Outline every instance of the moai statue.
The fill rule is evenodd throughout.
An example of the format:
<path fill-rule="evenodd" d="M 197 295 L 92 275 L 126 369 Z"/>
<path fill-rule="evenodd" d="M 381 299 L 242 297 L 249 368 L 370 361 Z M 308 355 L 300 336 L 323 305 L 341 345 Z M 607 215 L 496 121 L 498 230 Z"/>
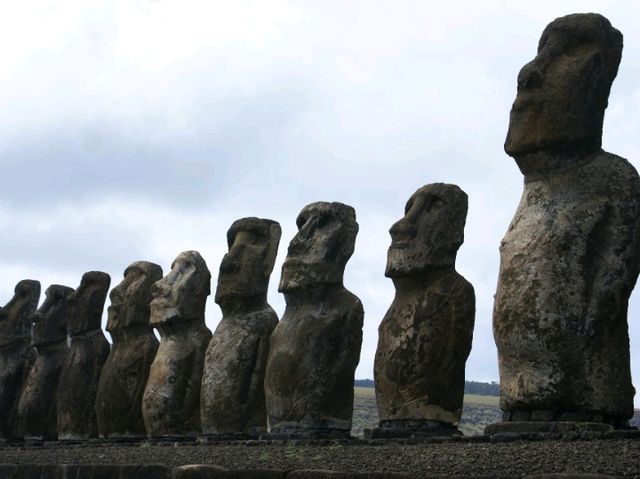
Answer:
<path fill-rule="evenodd" d="M 205 358 L 201 395 L 202 430 L 204 434 L 256 436 L 265 431 L 267 424 L 264 391 L 264 378 L 271 334 L 278 323 L 278 316 L 267 302 L 267 293 L 270 275 L 273 269 L 281 234 L 281 227 L 276 221 L 254 218 L 244 218 L 233 223 L 227 234 L 229 250 L 221 262 L 215 299 L 222 309 L 223 317 L 217 327 L 209 344 Z"/>
<path fill-rule="evenodd" d="M 463 241 L 468 202 L 467 195 L 456 185 L 437 183 L 424 186 L 416 191 L 405 205 L 405 216 L 389 229 L 392 240 L 389 250 L 385 275 L 393 280 L 396 291 L 394 300 L 379 327 L 379 338 L 374 367 L 375 386 L 380 428 L 372 430 L 372 437 L 401 437 L 461 434 L 456 426 L 461 418 L 464 390 L 466 361 L 471 349 L 475 311 L 474 288 L 454 269 L 457 252 Z"/>
<path fill-rule="evenodd" d="M 35 362 L 29 373 L 18 403 L 16 435 L 25 439 L 52 440 L 57 440 L 57 403 L 56 399 L 59 377 L 68 353 L 67 332 L 68 298 L 74 289 L 60 285 L 52 285 L 45 291 L 46 299 L 38 310 L 31 317 L 33 324 L 33 344 L 37 351 Z"/>
<path fill-rule="evenodd" d="M 58 438 L 64 440 L 72 440 L 94 438 L 98 436 L 97 422 L 95 404 L 100 373 L 109 353 L 110 346 L 101 328 L 101 319 L 110 283 L 110 276 L 104 272 L 92 271 L 84 274 L 78 288 L 67 297 L 69 304 L 67 331 L 71 339 L 70 348 L 61 372 L 57 392 L 57 416 Z"/>
<path fill-rule="evenodd" d="M 14 420 L 14 413 L 21 390 L 34 360 L 35 352 L 32 346 L 31 329 L 31 315 L 36 310 L 40 295 L 40 282 L 33 280 L 22 280 L 16 285 L 13 298 L 4 307 L 0 307 L 0 438 L 9 438 L 13 436 L 12 425 Z"/>
<path fill-rule="evenodd" d="M 272 334 L 266 372 L 265 387 L 268 420 L 272 434 L 293 437 L 349 437 L 353 411 L 353 387 L 355 370 L 359 361 L 364 313 L 360 300 L 343 286 L 344 269 L 353 252 L 358 228 L 353 207 L 339 203 L 316 202 L 304 207 L 297 219 L 298 232 L 291 241 L 283 268 L 279 289 L 285 296 L 286 308 L 282 319 Z"/>
<path fill-rule="evenodd" d="M 210 291 L 210 273 L 204 260 L 197 251 L 187 251 L 181 253 L 174 261 L 167 276 L 156 282 L 152 289 L 151 316 L 151 325 L 160 331 L 161 342 L 151 367 L 142 402 L 142 411 L 147 434 L 153 437 L 196 436 L 200 431 L 200 393 L 205 352 L 212 335 L 204 323 L 206 301 Z"/>
<path fill-rule="evenodd" d="M 101 373 L 97 392 L 96 409 L 99 435 L 103 437 L 126 437 L 147 436 L 142 415 L 142 399 L 151 364 L 155 357 L 159 343 L 150 324 L 150 306 L 152 285 L 162 278 L 162 269 L 159 265 L 144 261 L 133 262 L 125 269 L 123 281 L 111 290 L 108 314 L 107 330 L 112 336 L 113 346 Z"/>
<path fill-rule="evenodd" d="M 524 177 L 524 191 L 518 208 L 500 247 L 501 263 L 493 319 L 494 335 L 498 349 L 502 408 L 505 422 L 487 427 L 487 433 L 573 427 L 564 421 L 590 422 L 595 429 L 626 426 L 633 413 L 634 389 L 631 382 L 627 314 L 628 299 L 636 281 L 640 262 L 640 183 L 637 172 L 625 159 L 601 150 L 602 125 L 610 88 L 617 73 L 622 47 L 622 34 L 598 14 L 575 14 L 556 19 L 544 29 L 536 57 L 519 71 L 517 96 L 511 111 L 505 151 L 514 158 Z"/>

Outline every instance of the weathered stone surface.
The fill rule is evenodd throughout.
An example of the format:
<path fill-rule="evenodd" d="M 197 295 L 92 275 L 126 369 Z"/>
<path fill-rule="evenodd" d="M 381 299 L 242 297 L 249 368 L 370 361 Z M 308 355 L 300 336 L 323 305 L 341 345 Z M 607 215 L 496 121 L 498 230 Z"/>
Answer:
<path fill-rule="evenodd" d="M 96 409 L 99 434 L 103 437 L 120 437 L 145 436 L 146 432 L 142 415 L 142 399 L 150 368 L 158 348 L 159 343 L 150 324 L 150 313 L 151 291 L 153 284 L 162 278 L 162 268 L 158 265 L 144 261 L 131 263 L 124 273 L 124 280 L 110 292 L 111 303 L 108 309 L 107 331 L 111 334 L 113 341 L 112 349 L 101 372 L 96 401 Z"/>
<path fill-rule="evenodd" d="M 67 330 L 71 338 L 70 348 L 60 375 L 57 393 L 57 423 L 59 439 L 83 439 L 97 437 L 98 433 L 95 409 L 95 403 L 100 373 L 109 353 L 109 344 L 101 329 L 101 319 L 105 301 L 110 284 L 110 276 L 104 272 L 92 271 L 84 274 L 78 288 L 67 297 L 69 304 Z"/>
<path fill-rule="evenodd" d="M 34 360 L 35 352 L 31 344 L 31 315 L 36 310 L 40 294 L 40 282 L 32 280 L 22 280 L 16 285 L 13 298 L 4 307 L 0 307 L 0 437 L 7 438 L 12 436 L 12 424 L 21 389 L 27 377 Z"/>
<path fill-rule="evenodd" d="M 152 289 L 151 316 L 150 324 L 160 332 L 161 342 L 151 367 L 142 402 L 142 411 L 147 434 L 151 436 L 196 435 L 200 432 L 200 393 L 205 352 L 212 335 L 204 321 L 206 300 L 210 292 L 210 273 L 204 260 L 197 251 L 184 251 L 174 260 L 169 274 L 157 282 Z"/>
<path fill-rule="evenodd" d="M 601 415 L 604 421 L 619 424 L 632 416 L 634 389 L 631 382 L 627 325 L 627 303 L 638 274 L 640 259 L 640 184 L 636 170 L 626 160 L 601 150 L 602 124 L 610 87 L 616 75 L 622 48 L 622 36 L 604 17 L 594 14 L 579 14 L 558 18 L 543 31 L 536 58 L 522 68 L 518 78 L 518 94 L 512 109 L 505 149 L 516 161 L 525 178 L 524 191 L 518 208 L 500 247 L 501 265 L 494 310 L 494 334 L 499 353 L 501 408 L 507 412 L 551 410 L 559 414 L 587 412 L 591 415 Z"/>
<path fill-rule="evenodd" d="M 279 289 L 285 296 L 286 308 L 282 319 L 272 334 L 265 381 L 267 412 L 271 431 L 275 433 L 307 432 L 317 436 L 348 435 L 351 428 L 353 408 L 353 383 L 355 370 L 358 364 L 362 338 L 363 310 L 360 300 L 342 286 L 344 269 L 353 252 L 358 228 L 353 207 L 338 203 L 317 202 L 304 207 L 297 219 L 298 232 L 291 241 L 283 268 Z"/>
<path fill-rule="evenodd" d="M 45 292 L 46 298 L 42 305 L 31 317 L 33 324 L 33 344 L 37 351 L 35 362 L 29 373 L 18 403 L 17 414 L 16 436 L 30 439 L 53 440 L 57 439 L 57 393 L 59 377 L 68 352 L 67 333 L 68 297 L 74 290 L 68 287 L 60 285 L 51 285 Z"/>
<path fill-rule="evenodd" d="M 422 187 L 411 196 L 405 208 L 405 216 L 393 225 L 390 230 L 392 241 L 388 251 L 386 276 L 392 278 L 396 291 L 395 297 L 380 326 L 374 369 L 376 396 L 381 428 L 410 429 L 428 434 L 428 427 L 422 427 L 421 423 L 441 423 L 440 435 L 459 432 L 450 426 L 460 422 L 464 392 L 465 364 L 471 348 L 475 311 L 474 288 L 455 269 L 456 254 L 463 241 L 467 209 L 467 195 L 455 185 L 437 183 Z"/>
<path fill-rule="evenodd" d="M 248 435 L 256 435 L 266 431 L 267 424 L 264 391 L 264 378 L 271 334 L 278 323 L 278 316 L 267 302 L 267 292 L 270 275 L 273 269 L 281 234 L 281 227 L 276 221 L 254 218 L 244 218 L 233 223 L 227 234 L 229 250 L 221 262 L 215 299 L 222 309 L 223 316 L 214 333 L 206 353 L 201 394 L 202 432 L 206 434 L 225 434 L 242 433 Z"/>

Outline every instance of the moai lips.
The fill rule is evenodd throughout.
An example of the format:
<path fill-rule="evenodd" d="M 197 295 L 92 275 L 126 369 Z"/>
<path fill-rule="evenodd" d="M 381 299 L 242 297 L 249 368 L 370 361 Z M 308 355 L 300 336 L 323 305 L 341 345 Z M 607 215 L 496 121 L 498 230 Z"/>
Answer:
<path fill-rule="evenodd" d="M 59 380 L 57 395 L 58 418 L 57 423 L 59 439 L 77 439 L 96 438 L 98 434 L 95 404 L 100 373 L 109 353 L 109 344 L 101 329 L 101 319 L 106 298 L 110 284 L 110 276 L 104 272 L 92 271 L 84 274 L 78 288 L 66 298 L 69 303 L 67 326 L 71 341 L 69 350 Z"/>
<path fill-rule="evenodd" d="M 155 283 L 152 289 L 151 316 L 151 325 L 160 331 L 161 341 L 150 370 L 142 401 L 142 411 L 147 434 L 154 437 L 167 436 L 194 436 L 200 432 L 200 393 L 205 352 L 212 334 L 204 323 L 206 300 L 210 292 L 210 273 L 204 260 L 197 251 L 185 251 L 174 260 L 169 274 Z"/>
<path fill-rule="evenodd" d="M 68 287 L 60 285 L 51 285 L 45 292 L 46 298 L 42 305 L 31 317 L 33 324 L 33 344 L 37 351 L 35 362 L 29 373 L 18 403 L 16 435 L 28 439 L 53 440 L 57 439 L 57 393 L 59 377 L 68 352 L 67 333 L 68 297 L 74 290 Z"/>
<path fill-rule="evenodd" d="M 631 382 L 627 317 L 628 299 L 637 279 L 640 261 L 640 182 L 636 171 L 626 160 L 601 149 L 602 124 L 612 82 L 616 76 L 622 48 L 622 35 L 602 16 L 595 14 L 576 14 L 556 19 L 543 32 L 535 59 L 523 67 L 518 78 L 518 93 L 512 109 L 505 151 L 514 158 L 525 178 L 524 191 L 516 213 L 500 246 L 501 264 L 493 317 L 493 329 L 499 355 L 501 407 L 509 421 L 554 421 L 575 420 L 607 423 L 621 428 L 632 415 L 634 390 Z M 487 432 L 507 430 L 508 428 L 490 427 Z"/>
<path fill-rule="evenodd" d="M 101 372 L 96 401 L 96 408 L 99 434 L 104 437 L 122 437 L 145 436 L 146 432 L 142 414 L 142 399 L 151 364 L 155 357 L 159 343 L 150 324 L 150 305 L 152 298 L 151 291 L 154 283 L 162 278 L 162 270 L 160 266 L 146 261 L 139 261 L 133 263 L 126 268 L 123 281 L 111 290 L 110 297 L 111 303 L 108 309 L 107 331 L 111 334 L 113 341 L 112 349 Z"/>
<path fill-rule="evenodd" d="M 290 243 L 287 257 L 283 266 L 279 290 L 284 293 L 286 304 L 285 314 L 272 334 L 266 372 L 265 387 L 268 419 L 271 432 L 277 435 L 311 437 L 344 437 L 350 434 L 353 410 L 353 385 L 355 370 L 358 364 L 362 338 L 363 310 L 361 301 L 342 286 L 345 265 L 353 252 L 358 227 L 352 207 L 339 203 L 317 202 L 304 207 L 297 219 L 298 232 Z"/>
<path fill-rule="evenodd" d="M 467 209 L 467 195 L 455 185 L 437 183 L 422 187 L 411 196 L 405 208 L 405 216 L 393 225 L 390 231 L 392 242 L 389 248 L 386 275 L 393 279 L 396 295 L 379 328 L 379 338 L 374 367 L 376 394 L 381 430 L 374 430 L 375 437 L 387 437 L 409 435 L 440 435 L 460 433 L 454 426 L 460 421 L 464 391 L 465 364 L 471 348 L 475 311 L 475 297 L 473 287 L 455 269 L 456 254 L 463 241 Z"/>
<path fill-rule="evenodd" d="M 32 280 L 22 280 L 16 285 L 13 298 L 6 305 L 0 309 L 0 437 L 8 438 L 12 436 L 12 424 L 20 392 L 34 359 L 34 352 L 31 342 L 31 315 L 36 310 L 40 294 L 40 282 Z"/>
<path fill-rule="evenodd" d="M 264 378 L 269 347 L 269 339 L 278 322 L 277 314 L 266 301 L 270 275 L 273 269 L 281 234 L 281 227 L 276 221 L 254 218 L 243 218 L 233 223 L 227 234 L 229 250 L 221 262 L 215 299 L 222 309 L 223 316 L 209 344 L 206 354 L 201 395 L 202 431 L 206 434 L 227 434 L 256 435 L 267 430 L 264 390 Z"/>

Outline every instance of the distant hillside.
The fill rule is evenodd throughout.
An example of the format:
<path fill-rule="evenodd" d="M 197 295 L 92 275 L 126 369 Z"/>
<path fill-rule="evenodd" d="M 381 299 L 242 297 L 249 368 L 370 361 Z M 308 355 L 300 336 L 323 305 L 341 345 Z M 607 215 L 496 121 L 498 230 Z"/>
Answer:
<path fill-rule="evenodd" d="M 469 394 L 493 396 L 499 396 L 499 384 L 495 382 L 488 383 L 473 381 L 465 381 L 465 394 Z M 374 388 L 374 381 L 370 379 L 358 379 L 354 381 L 354 387 Z"/>

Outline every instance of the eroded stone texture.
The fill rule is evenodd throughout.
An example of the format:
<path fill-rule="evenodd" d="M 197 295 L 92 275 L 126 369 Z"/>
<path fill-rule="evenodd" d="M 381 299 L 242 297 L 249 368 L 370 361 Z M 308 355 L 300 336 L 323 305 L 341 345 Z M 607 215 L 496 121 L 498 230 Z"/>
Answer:
<path fill-rule="evenodd" d="M 146 432 L 142 415 L 142 399 L 150 368 L 158 348 L 159 343 L 150 324 L 150 308 L 152 285 L 162 278 L 162 269 L 159 265 L 144 261 L 137 261 L 128 266 L 124 273 L 124 280 L 111 290 L 108 314 L 107 330 L 112 336 L 113 344 L 106 362 L 101 372 L 96 401 L 96 409 L 99 434 L 105 437 L 120 437 L 145 436 Z"/>
<path fill-rule="evenodd" d="M 501 265 L 494 310 L 494 334 L 499 354 L 501 406 L 511 420 L 551 415 L 559 419 L 569 416 L 621 425 L 632 416 L 634 389 L 631 382 L 627 325 L 627 303 L 638 276 L 639 256 L 640 183 L 636 171 L 626 160 L 601 149 L 602 123 L 611 85 L 617 73 L 622 47 L 622 35 L 602 16 L 595 14 L 576 14 L 556 19 L 543 31 L 536 58 L 522 68 L 518 78 L 518 93 L 512 108 L 505 150 L 516 161 L 525 179 L 523 197 L 500 247 Z"/>
<path fill-rule="evenodd" d="M 360 300 L 342 286 L 344 269 L 353 252 L 358 228 L 353 207 L 338 203 L 317 202 L 304 207 L 297 219 L 298 232 L 291 241 L 283 268 L 279 289 L 285 296 L 286 308 L 282 319 L 272 334 L 265 381 L 265 387 L 268 419 L 272 433 L 297 434 L 324 436 L 348 436 L 351 427 L 353 408 L 353 387 L 354 375 L 359 359 L 362 338 L 363 310 Z"/>
<path fill-rule="evenodd" d="M 204 260 L 197 251 L 185 251 L 174 260 L 169 274 L 157 282 L 152 289 L 151 316 L 151 325 L 160 331 L 161 342 L 151 367 L 142 402 L 142 411 L 147 434 L 151 436 L 197 435 L 200 430 L 200 393 L 205 352 L 212 335 L 204 321 L 206 300 L 210 292 L 210 273 Z"/>
<path fill-rule="evenodd" d="M 60 285 L 51 285 L 45 292 L 46 298 L 42 305 L 31 317 L 33 324 L 33 344 L 37 351 L 35 362 L 29 373 L 18 403 L 16 435 L 28 439 L 57 440 L 57 391 L 59 377 L 68 352 L 67 331 L 68 297 L 74 290 L 68 287 Z"/>
<path fill-rule="evenodd" d="M 456 253 L 463 242 L 468 200 L 466 194 L 455 185 L 437 183 L 424 186 L 414 193 L 405 205 L 405 216 L 389 229 L 392 241 L 388 251 L 386 276 L 392 278 L 396 291 L 394 300 L 379 327 L 379 338 L 374 367 L 376 397 L 381 427 L 400 429 L 415 429 L 442 435 L 442 431 L 457 432 L 452 426 L 460 422 L 464 394 L 465 364 L 471 348 L 475 311 L 475 297 L 472 285 L 455 271 Z"/>
<path fill-rule="evenodd" d="M 271 333 L 278 323 L 278 316 L 267 302 L 267 293 L 270 275 L 273 269 L 281 234 L 281 227 L 276 221 L 254 218 L 243 218 L 233 223 L 227 234 L 229 250 L 221 262 L 215 299 L 222 309 L 223 316 L 214 333 L 206 352 L 201 395 L 202 431 L 206 434 L 233 434 L 256 435 L 265 431 L 267 425 L 264 392 L 264 377 Z"/>
<path fill-rule="evenodd" d="M 58 412 L 57 423 L 59 439 L 81 439 L 98 437 L 95 403 L 100 374 L 109 353 L 109 344 L 101 328 L 101 319 L 106 298 L 110 284 L 110 276 L 104 272 L 92 271 L 84 274 L 78 288 L 67 297 L 69 303 L 67 330 L 71 340 L 69 351 L 60 376 L 57 393 Z"/>
<path fill-rule="evenodd" d="M 19 395 L 33 362 L 35 353 L 31 343 L 31 316 L 37 307 L 40 294 L 40 282 L 33 280 L 22 280 L 16 285 L 13 298 L 4 307 L 0 307 L 0 437 L 12 437 L 12 424 Z"/>

